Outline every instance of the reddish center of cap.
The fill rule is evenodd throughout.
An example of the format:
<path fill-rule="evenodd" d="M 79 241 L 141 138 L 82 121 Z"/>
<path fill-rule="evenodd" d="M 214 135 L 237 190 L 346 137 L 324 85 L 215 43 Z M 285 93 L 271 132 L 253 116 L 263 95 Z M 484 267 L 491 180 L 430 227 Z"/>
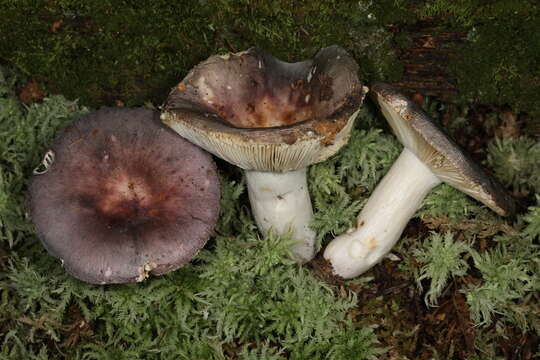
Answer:
<path fill-rule="evenodd" d="M 147 186 L 142 179 L 134 177 L 130 177 L 122 173 L 114 175 L 104 183 L 104 196 L 98 200 L 96 204 L 100 211 L 109 216 L 124 216 L 128 213 L 134 213 L 137 209 L 148 205 L 151 195 Z"/>
<path fill-rule="evenodd" d="M 128 227 L 140 225 L 152 221 L 160 221 L 169 212 L 164 211 L 167 206 L 167 200 L 169 197 L 165 191 L 156 191 L 159 187 L 144 176 L 135 174 L 130 174 L 124 170 L 116 170 L 103 179 L 99 191 L 99 195 L 92 201 L 94 209 L 114 224 L 120 224 Z"/>
<path fill-rule="evenodd" d="M 311 119 L 315 116 L 322 116 L 321 111 L 328 107 L 325 103 L 334 97 L 333 86 L 334 79 L 327 74 L 307 65 L 299 72 L 297 64 L 276 65 L 274 60 L 268 61 L 259 56 L 247 55 L 233 56 L 228 59 L 222 67 L 215 67 L 211 64 L 196 70 L 192 79 L 188 80 L 189 87 L 182 83 L 176 87 L 178 97 L 184 97 L 186 91 L 192 93 L 205 106 L 211 108 L 224 120 L 233 126 L 243 128 L 258 128 L 277 127 L 290 125 Z"/>
<path fill-rule="evenodd" d="M 313 111 L 311 94 L 307 91 L 297 90 L 278 95 L 272 95 L 266 94 L 259 98 L 254 97 L 251 99 L 236 99 L 230 103 L 220 104 L 218 99 L 213 100 L 211 105 L 222 118 L 233 126 L 249 128 L 274 127 L 289 125 L 307 120 L 313 116 Z"/>

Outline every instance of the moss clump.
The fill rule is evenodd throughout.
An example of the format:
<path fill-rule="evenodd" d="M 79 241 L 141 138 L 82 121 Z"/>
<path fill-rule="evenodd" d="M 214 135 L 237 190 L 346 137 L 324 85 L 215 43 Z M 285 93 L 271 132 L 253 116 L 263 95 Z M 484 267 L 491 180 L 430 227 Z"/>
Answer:
<path fill-rule="evenodd" d="M 534 0 L 505 1 L 461 0 L 442 0 L 412 3 L 404 0 L 360 1 L 344 1 L 332 0 L 323 2 L 278 0 L 267 1 L 251 0 L 201 0 L 189 2 L 173 2 L 161 0 L 143 4 L 132 1 L 92 0 L 83 3 L 73 0 L 1 1 L 0 8 L 4 20 L 0 24 L 0 56 L 19 67 L 26 74 L 45 84 L 49 92 L 62 94 L 71 99 L 79 98 L 82 104 L 96 106 L 118 102 L 132 105 L 150 101 L 159 105 L 167 93 L 193 66 L 210 55 L 221 52 L 240 51 L 252 46 L 261 46 L 284 60 L 295 61 L 310 57 L 323 46 L 338 44 L 349 50 L 361 65 L 363 78 L 367 80 L 398 80 L 404 70 L 397 58 L 399 48 L 410 42 L 403 27 L 427 19 L 438 24 L 440 29 L 468 33 L 465 43 L 457 45 L 451 66 L 462 100 L 493 104 L 508 104 L 517 111 L 525 111 L 537 116 L 540 112 L 535 96 L 540 89 L 538 58 L 540 51 L 540 8 Z"/>
<path fill-rule="evenodd" d="M 352 227 L 358 213 L 370 193 L 400 153 L 401 147 L 397 141 L 387 134 L 383 134 L 381 129 L 369 127 L 375 125 L 376 119 L 366 106 L 360 113 L 357 119 L 358 128 L 353 131 L 347 145 L 336 155 L 323 163 L 311 166 L 309 170 L 309 184 L 310 192 L 314 206 L 314 220 L 311 226 L 318 235 L 318 239 L 322 240 L 329 235 L 337 235 Z"/>
<path fill-rule="evenodd" d="M 208 0 L 173 2 L 162 0 L 144 3 L 133 1 L 92 0 L 83 2 L 70 0 L 1 1 L 0 10 L 4 20 L 0 24 L 0 56 L 14 64 L 26 74 L 45 84 L 49 92 L 62 94 L 71 99 L 78 98 L 84 104 L 96 106 L 121 102 L 127 105 L 140 104 L 148 100 L 160 105 L 170 88 L 180 81 L 194 65 L 215 53 L 241 51 L 253 46 L 265 48 L 276 56 L 288 61 L 297 61 L 310 57 L 322 47 L 337 43 L 350 51 L 360 62 L 366 77 L 395 77 L 400 71 L 392 54 L 390 33 L 375 23 L 365 24 L 359 22 L 359 18 L 367 18 L 368 13 L 359 6 L 357 1 L 328 1 L 322 2 L 278 0 L 269 1 L 247 0 Z"/>
<path fill-rule="evenodd" d="M 512 188 L 515 194 L 525 196 L 536 193 L 540 193 L 540 177 L 539 173 L 540 165 L 540 144 L 536 139 L 529 137 L 524 136 L 517 138 L 510 137 L 502 138 L 496 138 L 488 144 L 488 157 L 487 162 L 494 170 L 498 178 L 506 185 Z"/>
<path fill-rule="evenodd" d="M 62 127 L 88 111 L 61 96 L 45 98 L 42 103 L 25 108 L 14 95 L 13 87 L 18 79 L 0 68 L 0 173 L 0 359 L 253 359 L 262 357 L 270 359 L 345 359 L 352 353 L 357 359 L 375 359 L 384 351 L 378 344 L 372 327 L 352 321 L 349 313 L 356 305 L 356 297 L 350 293 L 338 295 L 334 288 L 316 278 L 312 272 L 293 263 L 289 256 L 290 238 L 272 235 L 260 238 L 242 200 L 246 187 L 236 171 L 223 175 L 222 215 L 214 237 L 206 250 L 202 251 L 194 262 L 176 272 L 141 283 L 113 286 L 96 286 L 83 283 L 68 275 L 57 260 L 48 255 L 36 237 L 25 211 L 27 182 L 47 146 Z"/>
<path fill-rule="evenodd" d="M 419 11 L 420 17 L 435 16 L 447 25 L 468 33 L 465 44 L 455 49 L 456 53 L 452 60 L 451 69 L 456 77 L 461 96 L 468 101 L 472 100 L 487 104 L 508 104 L 517 112 L 524 111 L 536 116 L 540 115 L 540 104 L 536 99 L 540 89 L 540 69 L 538 65 L 540 49 L 540 8 L 536 1 L 526 0 L 507 1 L 503 0 L 492 1 L 472 0 L 439 0 L 426 3 Z"/>
<path fill-rule="evenodd" d="M 537 172 L 539 155 L 534 138 L 495 139 L 488 147 L 487 164 L 504 184 L 529 201 L 530 208 L 512 220 L 501 219 L 473 200 L 444 185 L 432 191 L 395 251 L 402 262 L 386 260 L 363 278 L 351 281 L 329 280 L 327 274 L 290 264 L 287 253 L 287 237 L 258 237 L 249 214 L 242 174 L 221 165 L 223 190 L 222 215 L 213 240 L 193 263 L 174 273 L 140 284 L 100 287 L 86 285 L 66 275 L 58 262 L 46 255 L 25 215 L 26 182 L 56 132 L 88 110 L 61 96 L 51 96 L 25 109 L 13 90 L 22 86 L 20 79 L 2 67 L 0 81 L 0 358 L 17 359 L 73 358 L 78 359 L 227 359 L 382 358 L 382 346 L 392 346 L 388 357 L 429 358 L 445 357 L 480 358 L 489 349 L 489 359 L 504 355 L 504 337 L 526 336 L 534 347 L 540 334 L 538 304 L 540 203 L 530 203 L 539 188 Z M 237 51 L 258 44 L 285 60 L 294 61 L 313 55 L 320 47 L 337 43 L 348 49 L 360 63 L 366 79 L 398 77 L 400 70 L 391 47 L 396 38 L 387 30 L 426 16 L 442 18 L 441 27 L 469 31 L 469 39 L 460 51 L 454 69 L 465 97 L 485 102 L 508 103 L 518 109 L 536 111 L 529 95 L 537 82 L 537 33 L 530 31 L 528 45 L 518 36 L 535 27 L 538 6 L 530 1 L 439 1 L 419 3 L 413 10 L 406 1 L 310 1 L 202 0 L 184 3 L 161 1 L 147 3 L 111 1 L 27 0 L 0 2 L 1 23 L 0 56 L 19 66 L 24 73 L 45 83 L 48 90 L 81 99 L 83 104 L 101 105 L 121 101 L 127 104 L 160 103 L 168 90 L 195 64 L 216 52 Z M 398 154 L 401 146 L 384 129 L 368 105 L 362 113 L 349 145 L 327 162 L 311 167 L 309 181 L 315 205 L 315 228 L 323 241 L 351 226 L 363 203 Z M 463 347 L 459 327 L 470 319 L 479 325 L 465 332 L 467 339 L 475 335 L 477 349 Z M 441 306 L 435 309 L 424 306 L 425 297 Z M 458 310 L 448 311 L 448 303 L 461 304 Z M 491 28 L 501 36 L 491 44 Z M 461 128 L 466 119 L 449 123 Z M 422 290 L 413 285 L 421 280 Z"/>
<path fill-rule="evenodd" d="M 424 241 L 420 249 L 414 250 L 414 255 L 418 262 L 425 265 L 421 267 L 417 279 L 417 283 L 422 289 L 422 280 L 427 279 L 431 280 L 430 287 L 426 294 L 425 299 L 426 304 L 434 307 L 437 303 L 437 299 L 445 288 L 449 280 L 454 277 L 465 275 L 469 267 L 464 256 L 471 248 L 467 243 L 454 241 L 452 233 L 443 234 L 434 234 Z"/>
<path fill-rule="evenodd" d="M 25 110 L 16 98 L 14 92 L 14 88 L 19 82 L 14 72 L 6 70 L 0 65 L 0 164 L 1 168 L 0 177 L 0 243 L 4 242 L 11 247 L 32 234 L 32 230 L 25 218 L 25 184 L 33 169 L 41 160 L 40 158 L 58 130 L 70 123 L 78 117 L 87 112 L 85 108 L 79 106 L 76 101 L 68 101 L 60 96 L 53 96 L 44 100 L 42 104 L 32 105 Z"/>

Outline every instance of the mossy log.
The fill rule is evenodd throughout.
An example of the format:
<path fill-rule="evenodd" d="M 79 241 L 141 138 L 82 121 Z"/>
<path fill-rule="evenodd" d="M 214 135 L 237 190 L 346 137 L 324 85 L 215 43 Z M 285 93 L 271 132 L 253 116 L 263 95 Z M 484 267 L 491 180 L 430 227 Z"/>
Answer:
<path fill-rule="evenodd" d="M 398 53 L 398 58 L 403 64 L 403 74 L 401 79 L 393 84 L 412 94 L 419 93 L 423 95 L 436 96 L 448 101 L 455 99 L 458 93 L 456 82 L 448 68 L 452 56 L 456 53 L 455 46 L 463 43 L 466 35 L 463 31 L 441 31 L 432 22 L 419 22 L 413 25 L 407 25 L 392 28 L 393 32 L 404 32 L 411 38 L 411 45 L 402 49 Z"/>

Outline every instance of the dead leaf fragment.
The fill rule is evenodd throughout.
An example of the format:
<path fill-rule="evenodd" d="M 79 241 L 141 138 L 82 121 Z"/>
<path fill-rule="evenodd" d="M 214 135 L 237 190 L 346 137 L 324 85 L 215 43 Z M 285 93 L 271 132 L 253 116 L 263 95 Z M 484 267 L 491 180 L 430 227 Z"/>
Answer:
<path fill-rule="evenodd" d="M 63 23 L 63 20 L 56 20 L 58 21 L 54 21 L 50 27 L 50 31 L 54 33 L 56 33 L 61 27 Z"/>
<path fill-rule="evenodd" d="M 41 102 L 45 96 L 45 92 L 43 91 L 35 80 L 32 80 L 20 91 L 19 96 L 20 101 L 27 105 Z"/>

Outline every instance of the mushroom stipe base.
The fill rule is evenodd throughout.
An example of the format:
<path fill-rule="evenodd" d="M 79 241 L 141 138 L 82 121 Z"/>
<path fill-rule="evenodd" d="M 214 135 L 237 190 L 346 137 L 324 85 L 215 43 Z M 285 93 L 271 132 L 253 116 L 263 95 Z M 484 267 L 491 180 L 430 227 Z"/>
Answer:
<path fill-rule="evenodd" d="M 335 273 L 343 278 L 353 278 L 361 274 L 380 262 L 396 243 L 408 222 L 419 208 L 423 200 L 432 188 L 442 182 L 409 150 L 404 149 L 399 157 L 372 193 L 358 217 L 356 227 L 337 237 L 325 249 L 324 256 L 332 265 Z"/>
<path fill-rule="evenodd" d="M 297 243 L 290 249 L 301 264 L 310 260 L 315 256 L 315 243 L 316 235 L 314 231 L 310 229 L 309 225 L 313 218 L 313 212 L 307 185 L 307 168 L 303 168 L 293 171 L 279 173 L 252 171 L 246 171 L 247 186 L 252 212 L 260 231 L 266 232 L 273 228 L 278 234 L 289 233 Z"/>
<path fill-rule="evenodd" d="M 358 64 L 343 48 L 334 45 L 322 49 L 311 59 L 293 63 L 284 62 L 260 49 L 252 48 L 239 53 L 213 56 L 197 65 L 171 92 L 163 107 L 161 120 L 180 135 L 215 155 L 245 170 L 250 200 L 256 222 L 263 233 L 272 228 L 279 234 L 291 232 L 297 243 L 291 249 L 300 264 L 309 260 L 315 255 L 315 234 L 309 227 L 313 217 L 306 179 L 306 169 L 309 165 L 323 161 L 336 153 L 347 143 L 357 114 L 367 90 L 358 79 Z"/>
<path fill-rule="evenodd" d="M 366 271 L 382 259 L 397 241 L 407 223 L 421 205 L 422 201 L 429 191 L 439 183 L 444 182 L 478 200 L 500 215 L 504 216 L 512 214 L 515 210 L 515 202 L 502 186 L 484 172 L 482 168 L 466 155 L 461 148 L 448 137 L 432 120 L 426 113 L 397 89 L 389 84 L 375 83 L 370 91 L 396 136 L 404 146 L 403 152 L 387 174 L 377 186 L 358 218 L 357 227 L 336 238 L 327 246 L 324 256 L 333 266 L 335 273 L 345 278 L 352 278 Z"/>

